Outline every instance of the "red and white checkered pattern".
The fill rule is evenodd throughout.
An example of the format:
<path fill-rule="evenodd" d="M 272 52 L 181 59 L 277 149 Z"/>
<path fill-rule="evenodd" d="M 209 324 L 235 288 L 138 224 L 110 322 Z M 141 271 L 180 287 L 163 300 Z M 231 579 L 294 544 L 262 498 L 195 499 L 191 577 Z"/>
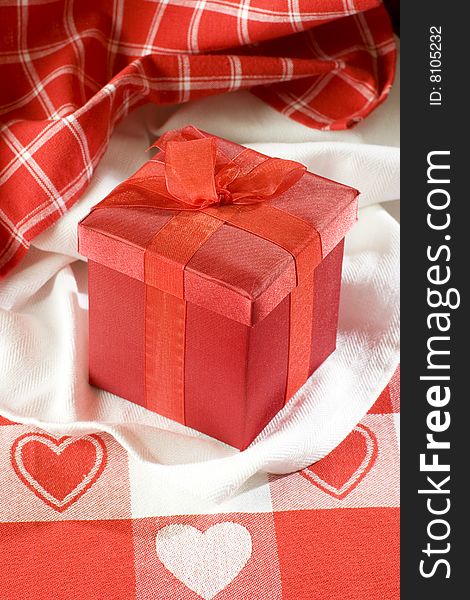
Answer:
<path fill-rule="evenodd" d="M 39 430 L 0 419 L 0 572 L 2 600 L 148 600 L 234 600 L 247 599 L 272 600 L 399 600 L 398 417 L 398 372 L 361 423 L 331 454 L 303 471 L 283 477 L 258 474 L 234 497 L 218 505 L 194 498 L 155 476 L 150 467 L 130 455 L 108 434 L 95 434 L 78 438 L 56 438 Z"/>
<path fill-rule="evenodd" d="M 137 3 L 130 0 L 6 0 L 0 3 L 0 117 L 3 123 L 0 141 L 0 276 L 7 274 L 26 252 L 32 239 L 55 221 L 81 196 L 105 150 L 115 124 L 136 107 L 146 103 L 171 104 L 245 88 L 288 116 L 312 128 L 339 129 L 353 126 L 386 98 L 394 76 L 395 48 L 388 16 L 379 0 L 273 0 L 267 3 L 262 0 L 147 0 Z"/>

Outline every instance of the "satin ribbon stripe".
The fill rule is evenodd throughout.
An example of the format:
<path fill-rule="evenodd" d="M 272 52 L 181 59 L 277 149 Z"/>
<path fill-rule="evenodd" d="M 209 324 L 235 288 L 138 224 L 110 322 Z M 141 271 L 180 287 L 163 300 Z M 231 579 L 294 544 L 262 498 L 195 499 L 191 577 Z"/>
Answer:
<path fill-rule="evenodd" d="M 223 225 L 223 221 L 216 219 L 202 211 L 192 212 L 183 211 L 174 215 L 166 224 L 153 238 L 147 246 L 144 256 L 144 278 L 146 284 L 157 288 L 180 298 L 184 298 L 184 269 L 191 258 L 212 234 Z"/>
<path fill-rule="evenodd" d="M 186 326 L 186 303 L 184 299 L 184 268 L 201 245 L 224 223 L 201 212 L 191 213 L 183 211 L 174 215 L 154 237 L 146 248 L 144 256 L 144 278 L 146 283 L 145 316 L 145 395 L 146 407 L 181 423 L 185 423 L 184 400 L 184 361 Z"/>
<path fill-rule="evenodd" d="M 306 381 L 310 374 L 310 361 L 312 345 L 313 308 L 314 294 L 314 284 L 315 274 L 313 270 L 308 277 L 299 285 L 293 289 L 290 295 L 290 321 L 288 362 L 286 390 L 284 402 L 287 402 Z"/>
<path fill-rule="evenodd" d="M 145 286 L 145 402 L 146 408 L 153 410 L 164 416 L 185 424 L 184 391 L 186 317 L 186 302 L 182 299 L 151 286 Z"/>

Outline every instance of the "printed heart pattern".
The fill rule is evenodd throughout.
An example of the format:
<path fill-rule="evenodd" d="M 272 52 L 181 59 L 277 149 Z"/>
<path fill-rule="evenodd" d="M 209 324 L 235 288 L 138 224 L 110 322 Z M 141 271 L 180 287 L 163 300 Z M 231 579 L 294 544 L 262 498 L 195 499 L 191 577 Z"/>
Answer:
<path fill-rule="evenodd" d="M 87 435 L 77 439 L 69 436 L 62 437 L 58 439 L 47 434 L 37 433 L 26 433 L 15 440 L 11 450 L 11 458 L 13 469 L 24 485 L 46 504 L 58 512 L 63 512 L 82 497 L 99 478 L 105 467 L 107 460 L 107 453 L 106 446 L 101 437 L 95 434 Z"/>
<path fill-rule="evenodd" d="M 159 530 L 156 537 L 156 549 L 158 557 L 167 570 L 171 572 L 178 580 L 205 600 L 211 600 L 231 583 L 244 567 L 252 555 L 252 544 L 251 535 L 245 527 L 237 523 L 231 522 L 214 524 L 203 532 L 188 524 L 172 524 L 164 527 Z"/>
<path fill-rule="evenodd" d="M 344 441 L 336 447 L 333 451 L 321 460 L 300 472 L 304 478 L 324 492 L 337 499 L 343 499 L 354 490 L 369 472 L 377 459 L 378 451 L 378 443 L 375 434 L 365 425 L 359 424 Z"/>

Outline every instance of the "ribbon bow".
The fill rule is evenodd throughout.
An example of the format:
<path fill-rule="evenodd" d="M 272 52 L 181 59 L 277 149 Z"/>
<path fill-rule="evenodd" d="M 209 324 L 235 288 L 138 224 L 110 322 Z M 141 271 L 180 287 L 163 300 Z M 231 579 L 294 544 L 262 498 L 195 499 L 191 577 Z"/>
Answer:
<path fill-rule="evenodd" d="M 163 157 L 151 160 L 145 165 L 143 170 L 117 188 L 104 202 L 106 206 L 122 204 L 122 187 L 133 187 L 152 194 L 145 193 L 134 200 L 131 205 L 149 206 L 165 210 L 202 210 L 210 207 L 230 204 L 243 205 L 253 204 L 273 199 L 287 190 L 303 176 L 307 168 L 298 162 L 276 158 L 264 157 L 247 148 L 234 158 L 230 159 L 221 150 L 215 138 L 206 136 L 195 127 L 189 126 L 179 130 L 167 132 L 150 147 L 158 147 L 163 153 Z"/>

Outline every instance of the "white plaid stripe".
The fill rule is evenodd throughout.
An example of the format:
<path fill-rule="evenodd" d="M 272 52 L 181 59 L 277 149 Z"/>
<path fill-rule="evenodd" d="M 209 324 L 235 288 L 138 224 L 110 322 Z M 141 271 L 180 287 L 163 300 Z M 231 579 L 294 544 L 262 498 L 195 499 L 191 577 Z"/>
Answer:
<path fill-rule="evenodd" d="M 250 38 L 248 28 L 248 24 L 250 17 L 250 0 L 241 0 L 239 11 L 237 16 L 238 24 L 238 34 L 240 45 L 245 45 L 250 44 Z"/>
<path fill-rule="evenodd" d="M 148 95 L 150 91 L 150 88 L 149 83 L 142 65 L 141 61 L 134 61 L 133 66 L 135 68 L 137 76 L 139 76 L 141 81 L 143 84 L 143 91 L 144 97 Z"/>
<path fill-rule="evenodd" d="M 136 58 L 142 56 L 153 53 L 170 55 L 177 54 L 188 54 L 187 48 L 176 48 L 169 46 L 163 47 L 150 42 L 142 45 L 142 44 L 120 41 L 119 46 L 119 54 Z M 30 58 L 33 60 L 44 58 L 63 48 L 64 42 L 59 42 L 42 46 L 37 46 L 29 51 Z M 99 41 L 103 47 L 111 47 L 114 43 L 110 37 L 95 29 L 83 30 L 79 37 L 83 40 L 92 39 Z M 11 64 L 22 63 L 21 55 L 17 51 L 13 52 L 9 51 L 0 52 L 0 62 L 4 64 Z M 77 42 L 78 36 L 73 36 L 66 41 Z M 159 31 L 156 27 L 155 34 Z"/>
<path fill-rule="evenodd" d="M 177 83 L 175 90 L 179 90 L 179 102 L 183 103 L 188 101 L 190 97 L 190 90 L 194 88 L 190 79 L 190 66 L 189 57 L 184 55 L 178 55 L 179 77 L 176 79 Z M 153 87 L 151 80 L 150 82 L 150 87 Z M 171 89 L 170 87 L 165 89 Z"/>
<path fill-rule="evenodd" d="M 189 57 L 184 56 L 178 56 L 179 68 L 179 74 L 177 77 L 157 78 L 147 77 L 147 81 L 151 89 L 161 91 L 167 91 L 184 92 L 186 97 L 188 92 L 202 90 L 225 90 L 229 88 L 231 83 L 232 77 L 231 73 L 216 78 L 209 76 L 200 76 L 188 78 L 189 69 L 183 67 L 186 64 L 190 64 Z M 281 75 L 249 75 L 243 74 L 242 79 L 244 84 L 250 83 L 248 87 L 260 85 L 267 85 L 279 82 Z M 141 85 L 141 79 L 135 75 L 126 75 L 120 82 L 123 80 L 128 84 Z M 291 78 L 292 80 L 301 76 L 295 76 Z"/>
<path fill-rule="evenodd" d="M 299 9 L 299 0 L 288 0 L 289 14 L 289 18 L 292 24 L 293 30 L 297 32 L 304 30 L 304 24 L 303 17 Z"/>
<path fill-rule="evenodd" d="M 355 4 L 354 0 L 343 0 L 343 4 L 345 13 L 349 15 L 355 14 L 356 11 Z"/>
<path fill-rule="evenodd" d="M 86 102 L 85 81 L 85 49 L 83 43 L 83 41 L 79 35 L 74 21 L 73 12 L 74 0 L 65 0 L 64 13 L 64 24 L 68 37 L 71 41 L 72 46 L 77 59 L 78 67 L 77 71 L 81 94 L 82 104 Z"/>
<path fill-rule="evenodd" d="M 199 48 L 198 37 L 200 20 L 201 20 L 206 2 L 206 0 L 199 0 L 195 6 L 194 10 L 192 14 L 188 31 L 187 42 L 188 48 L 190 52 L 195 53 L 199 52 Z"/>
<path fill-rule="evenodd" d="M 115 58 L 120 46 L 120 39 L 122 28 L 122 24 L 124 4 L 124 0 L 113 0 L 113 17 L 111 35 L 110 39 L 108 41 L 108 63 L 107 67 L 108 71 L 108 79 L 111 79 L 113 75 Z"/>
<path fill-rule="evenodd" d="M 230 91 L 236 90 L 241 87 L 242 77 L 242 68 L 240 59 L 237 56 L 229 55 L 228 58 L 231 68 L 230 80 L 230 85 L 228 89 Z"/>
<path fill-rule="evenodd" d="M 355 14 L 354 18 L 358 25 L 358 28 L 360 32 L 366 48 L 375 60 L 374 61 L 374 67 L 377 75 L 377 51 L 376 46 L 370 32 L 365 16 L 362 14 Z"/>
<path fill-rule="evenodd" d="M 44 110 L 46 117 L 53 117 L 57 114 L 53 104 L 46 92 L 43 84 L 41 80 L 38 76 L 32 62 L 28 49 L 27 41 L 28 23 L 28 0 L 20 0 L 18 4 L 18 44 L 20 61 L 23 66 L 26 75 L 35 93 Z"/>
<path fill-rule="evenodd" d="M 282 76 L 281 81 L 288 81 L 292 79 L 293 77 L 294 70 L 294 66 L 292 60 L 288 58 L 283 58 L 282 61 Z"/>
<path fill-rule="evenodd" d="M 64 118 L 64 122 L 68 128 L 69 128 L 77 142 L 80 147 L 80 150 L 88 181 L 90 180 L 93 172 L 91 166 L 92 161 L 89 153 L 88 142 L 86 135 L 81 126 L 73 114 L 71 114 Z"/>
<path fill-rule="evenodd" d="M 376 98 L 375 90 L 371 85 L 366 82 L 362 82 L 357 80 L 350 74 L 344 73 L 338 70 L 337 76 L 344 81 L 361 94 L 370 102 L 373 102 Z"/>
<path fill-rule="evenodd" d="M 161 23 L 166 7 L 168 4 L 168 0 L 160 0 L 156 6 L 152 21 L 149 29 L 145 44 L 141 49 L 139 54 L 143 56 L 144 55 L 150 54 L 155 51 L 154 41 Z M 121 52 L 123 52 L 123 46 L 121 43 Z"/>

